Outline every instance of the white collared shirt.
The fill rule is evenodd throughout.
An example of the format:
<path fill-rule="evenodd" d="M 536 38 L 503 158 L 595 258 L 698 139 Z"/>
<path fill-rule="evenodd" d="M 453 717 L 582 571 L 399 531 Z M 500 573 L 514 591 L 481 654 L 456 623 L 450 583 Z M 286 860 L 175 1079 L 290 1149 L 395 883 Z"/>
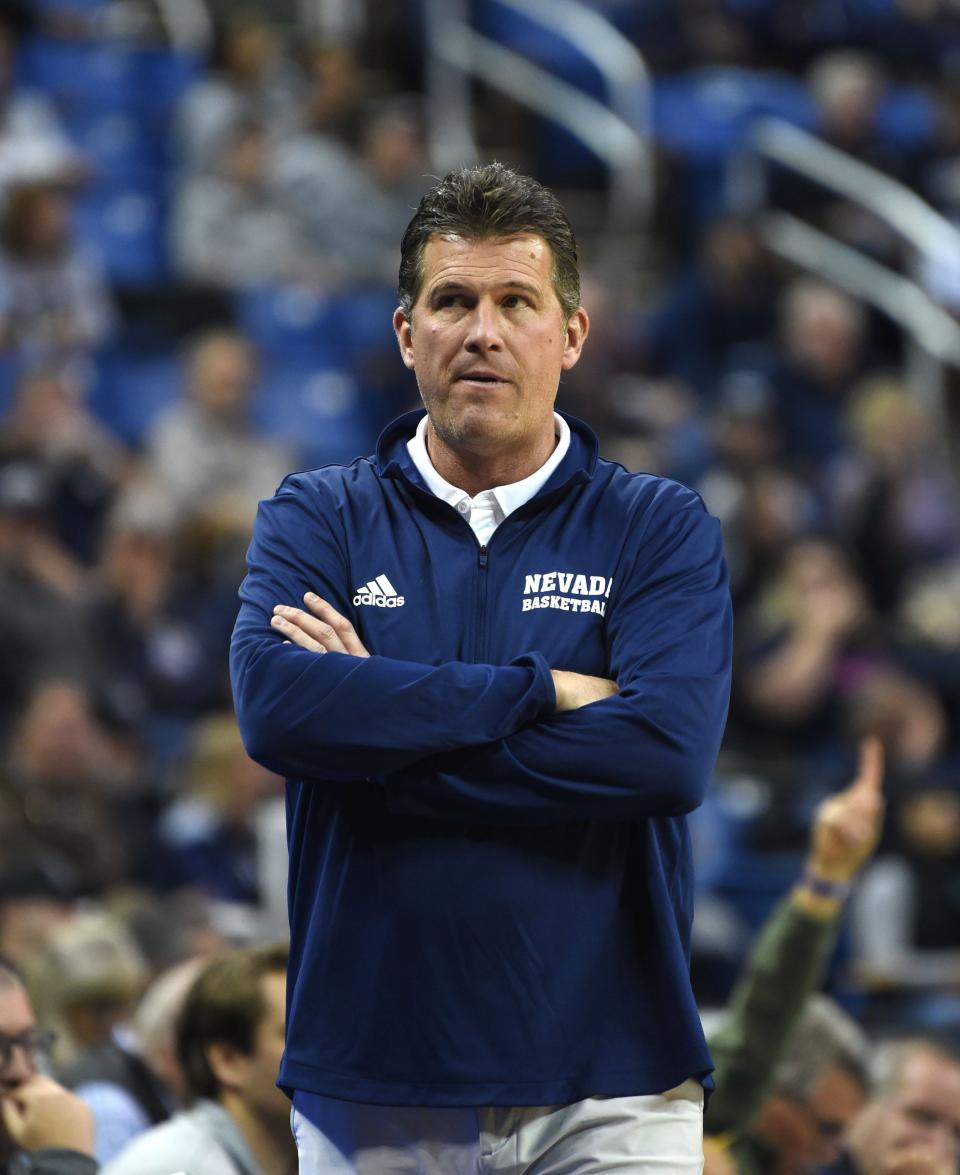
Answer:
<path fill-rule="evenodd" d="M 506 517 L 528 501 L 543 487 L 561 463 L 568 450 L 570 442 L 570 430 L 565 420 L 554 412 L 557 444 L 547 461 L 531 475 L 517 482 L 482 491 L 473 497 L 445 480 L 436 470 L 428 453 L 426 439 L 428 417 L 424 416 L 419 423 L 414 437 L 409 440 L 407 446 L 411 458 L 427 486 L 434 495 L 452 505 L 471 526 L 481 546 L 486 546 L 495 530 Z"/>

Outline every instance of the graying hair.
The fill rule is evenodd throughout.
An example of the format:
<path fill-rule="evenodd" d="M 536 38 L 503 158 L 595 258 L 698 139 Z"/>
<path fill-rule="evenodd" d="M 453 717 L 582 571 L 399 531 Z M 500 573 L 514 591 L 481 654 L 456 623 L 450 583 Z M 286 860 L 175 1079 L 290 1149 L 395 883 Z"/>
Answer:
<path fill-rule="evenodd" d="M 944 1041 L 931 1037 L 911 1036 L 883 1042 L 877 1046 L 871 1058 L 870 1069 L 871 1091 L 874 1097 L 880 1098 L 888 1096 L 896 1090 L 906 1066 L 913 1057 L 920 1054 L 930 1054 L 949 1064 L 960 1066 L 960 1056 Z"/>
<path fill-rule="evenodd" d="M 840 1067 L 846 1070 L 861 1087 L 868 1089 L 869 1045 L 865 1034 L 856 1022 L 833 1001 L 824 996 L 815 996 L 808 1001 L 786 1052 L 775 1072 L 774 1085 L 776 1092 L 788 1097 L 805 1101 L 829 1068 Z"/>

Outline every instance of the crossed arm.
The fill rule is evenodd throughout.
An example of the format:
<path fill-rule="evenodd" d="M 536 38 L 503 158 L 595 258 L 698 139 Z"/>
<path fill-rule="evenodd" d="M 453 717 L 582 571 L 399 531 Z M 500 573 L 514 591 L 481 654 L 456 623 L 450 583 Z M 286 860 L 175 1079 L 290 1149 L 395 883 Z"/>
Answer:
<path fill-rule="evenodd" d="M 502 666 L 449 661 L 435 666 L 368 653 L 346 616 L 347 556 L 326 512 L 286 482 L 278 497 L 260 507 L 231 655 L 235 703 L 250 755 L 279 774 L 317 782 L 374 778 L 384 787 L 387 805 L 397 813 L 511 823 L 678 815 L 700 803 L 719 747 L 729 688 L 730 634 L 729 598 L 717 527 L 694 495 L 675 487 L 642 518 L 649 535 L 637 536 L 622 567 L 620 592 L 608 611 L 609 679 L 588 677 L 549 666 L 541 652 L 531 651 Z"/>
<path fill-rule="evenodd" d="M 370 655 L 360 640 L 352 624 L 329 603 L 312 592 L 306 592 L 304 596 L 305 609 L 279 603 L 274 606 L 271 624 L 286 640 L 314 653 L 336 652 L 366 658 Z M 564 670 L 550 669 L 556 695 L 555 709 L 557 713 L 568 712 L 618 693 L 618 685 L 612 680 Z"/>

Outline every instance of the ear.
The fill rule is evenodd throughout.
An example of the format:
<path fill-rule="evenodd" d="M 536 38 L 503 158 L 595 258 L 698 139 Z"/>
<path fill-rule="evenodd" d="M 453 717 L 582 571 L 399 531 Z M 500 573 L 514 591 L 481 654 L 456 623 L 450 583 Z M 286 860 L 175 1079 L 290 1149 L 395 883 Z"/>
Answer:
<path fill-rule="evenodd" d="M 206 1054 L 208 1064 L 213 1074 L 221 1086 L 230 1091 L 242 1087 L 246 1071 L 250 1058 L 230 1044 L 223 1042 L 214 1042 L 207 1047 Z"/>
<path fill-rule="evenodd" d="M 407 316 L 402 307 L 397 307 L 393 316 L 393 326 L 400 350 L 402 359 L 406 367 L 410 370 L 414 370 L 414 359 L 412 341 L 412 335 L 413 331 L 412 322 Z"/>
<path fill-rule="evenodd" d="M 562 370 L 570 370 L 578 361 L 585 341 L 588 335 L 590 326 L 589 317 L 583 307 L 579 307 L 571 316 L 567 324 L 564 350 L 562 362 Z"/>

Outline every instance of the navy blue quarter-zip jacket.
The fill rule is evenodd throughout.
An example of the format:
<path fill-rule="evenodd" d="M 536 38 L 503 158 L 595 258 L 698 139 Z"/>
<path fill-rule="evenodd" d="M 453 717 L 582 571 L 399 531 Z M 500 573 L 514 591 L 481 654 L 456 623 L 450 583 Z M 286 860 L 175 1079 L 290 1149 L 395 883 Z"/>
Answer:
<path fill-rule="evenodd" d="M 286 1048 L 279 1078 L 284 1087 L 369 1103 L 448 1106 L 561 1104 L 596 1094 L 623 1095 L 663 1091 L 712 1069 L 688 980 L 692 882 L 686 814 L 701 802 L 722 737 L 729 689 L 731 618 L 719 527 L 691 490 L 599 459 L 594 434 L 572 418 L 570 451 L 541 491 L 502 522 L 484 549 L 458 511 L 428 492 L 406 450 L 421 413 L 412 413 L 385 430 L 375 457 L 290 476 L 258 511 L 231 654 L 235 702 L 245 744 L 253 758 L 287 778 L 291 947 Z M 275 603 L 301 605 L 306 591 L 315 591 L 351 620 L 371 657 L 317 654 L 286 643 L 269 625 Z M 620 693 L 572 712 L 556 713 L 551 667 L 614 678 Z"/>

